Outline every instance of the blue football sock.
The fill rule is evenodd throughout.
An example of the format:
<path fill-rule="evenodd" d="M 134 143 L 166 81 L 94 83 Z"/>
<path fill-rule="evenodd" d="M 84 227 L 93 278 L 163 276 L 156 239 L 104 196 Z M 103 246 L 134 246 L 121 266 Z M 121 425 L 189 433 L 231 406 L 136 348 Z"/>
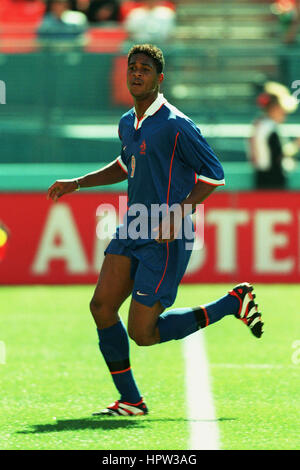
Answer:
<path fill-rule="evenodd" d="M 133 376 L 130 364 L 129 355 L 129 342 L 126 329 L 122 321 L 120 319 L 115 325 L 101 330 L 97 329 L 99 340 L 99 346 L 110 372 L 115 385 L 120 394 L 120 400 L 132 403 L 137 403 L 141 400 L 141 396 Z"/>
<path fill-rule="evenodd" d="M 175 339 L 181 339 L 193 333 L 198 330 L 198 325 L 196 317 L 193 308 L 179 308 L 170 310 L 160 315 L 157 324 L 159 330 L 160 338 L 160 342 L 166 342 Z"/>
<path fill-rule="evenodd" d="M 166 342 L 175 339 L 181 339 L 197 331 L 198 329 L 203 328 L 218 321 L 226 315 L 235 314 L 238 310 L 239 306 L 239 302 L 237 298 L 229 294 L 228 294 L 217 300 L 201 307 L 172 309 L 160 315 L 157 325 L 160 333 L 160 342 Z"/>

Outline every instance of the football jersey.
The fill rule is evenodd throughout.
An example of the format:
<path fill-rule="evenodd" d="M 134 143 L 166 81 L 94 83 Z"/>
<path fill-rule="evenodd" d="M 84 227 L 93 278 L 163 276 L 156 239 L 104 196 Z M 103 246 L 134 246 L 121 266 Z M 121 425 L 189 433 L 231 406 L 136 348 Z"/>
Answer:
<path fill-rule="evenodd" d="M 175 203 L 181 203 L 192 190 L 197 180 L 216 186 L 225 185 L 223 169 L 217 157 L 193 121 L 167 102 L 163 95 L 159 94 L 157 98 L 146 111 L 143 117 L 138 120 L 134 107 L 121 117 L 119 125 L 119 134 L 122 144 L 121 154 L 117 160 L 121 167 L 128 175 L 128 207 L 134 204 L 144 204 L 149 210 L 152 204 L 166 204 L 170 206 Z"/>

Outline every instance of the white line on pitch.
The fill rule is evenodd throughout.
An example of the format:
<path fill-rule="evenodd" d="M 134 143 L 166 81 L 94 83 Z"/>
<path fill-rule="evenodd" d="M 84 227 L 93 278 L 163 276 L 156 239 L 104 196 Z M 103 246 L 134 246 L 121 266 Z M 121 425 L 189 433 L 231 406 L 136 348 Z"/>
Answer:
<path fill-rule="evenodd" d="M 188 419 L 190 423 L 190 436 L 189 449 L 194 450 L 215 450 L 219 449 L 219 433 L 210 386 L 209 369 L 205 351 L 204 336 L 202 331 L 199 331 L 187 337 L 183 340 L 183 346 L 185 362 L 186 384 L 186 395 L 188 414 Z"/>

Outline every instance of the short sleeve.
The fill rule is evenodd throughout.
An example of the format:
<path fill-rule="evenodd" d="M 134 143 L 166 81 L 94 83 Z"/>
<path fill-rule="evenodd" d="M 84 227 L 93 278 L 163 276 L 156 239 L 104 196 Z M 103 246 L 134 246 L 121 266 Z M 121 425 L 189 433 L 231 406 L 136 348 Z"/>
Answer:
<path fill-rule="evenodd" d="M 121 152 L 119 156 L 117 157 L 117 161 L 120 166 L 124 171 L 124 172 L 128 173 L 126 162 L 126 159 L 123 145 L 122 141 L 122 137 L 120 127 L 120 123 L 118 129 L 118 133 L 121 143 Z"/>
<path fill-rule="evenodd" d="M 219 160 L 210 146 L 202 135 L 200 131 L 192 121 L 187 120 L 183 120 L 178 129 L 178 140 L 177 144 L 179 157 L 183 163 L 193 169 L 198 176 L 198 180 L 202 181 L 215 186 L 224 185 L 225 183 L 223 168 Z"/>

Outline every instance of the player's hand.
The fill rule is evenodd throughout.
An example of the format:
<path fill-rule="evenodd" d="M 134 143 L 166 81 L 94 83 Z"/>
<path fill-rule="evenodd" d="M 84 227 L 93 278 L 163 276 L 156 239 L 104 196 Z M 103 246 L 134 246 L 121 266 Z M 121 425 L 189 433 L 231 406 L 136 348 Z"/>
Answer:
<path fill-rule="evenodd" d="M 154 234 L 156 234 L 155 240 L 159 243 L 163 243 L 170 242 L 174 241 L 178 236 L 181 229 L 182 223 L 182 214 L 180 210 L 178 213 L 171 212 L 168 216 L 164 217 L 162 221 L 160 222 L 159 226 L 153 229 Z"/>
<path fill-rule="evenodd" d="M 76 180 L 57 180 L 56 182 L 49 187 L 47 194 L 47 199 L 51 199 L 55 202 L 61 197 L 66 194 L 71 193 L 77 190 L 78 186 Z"/>

